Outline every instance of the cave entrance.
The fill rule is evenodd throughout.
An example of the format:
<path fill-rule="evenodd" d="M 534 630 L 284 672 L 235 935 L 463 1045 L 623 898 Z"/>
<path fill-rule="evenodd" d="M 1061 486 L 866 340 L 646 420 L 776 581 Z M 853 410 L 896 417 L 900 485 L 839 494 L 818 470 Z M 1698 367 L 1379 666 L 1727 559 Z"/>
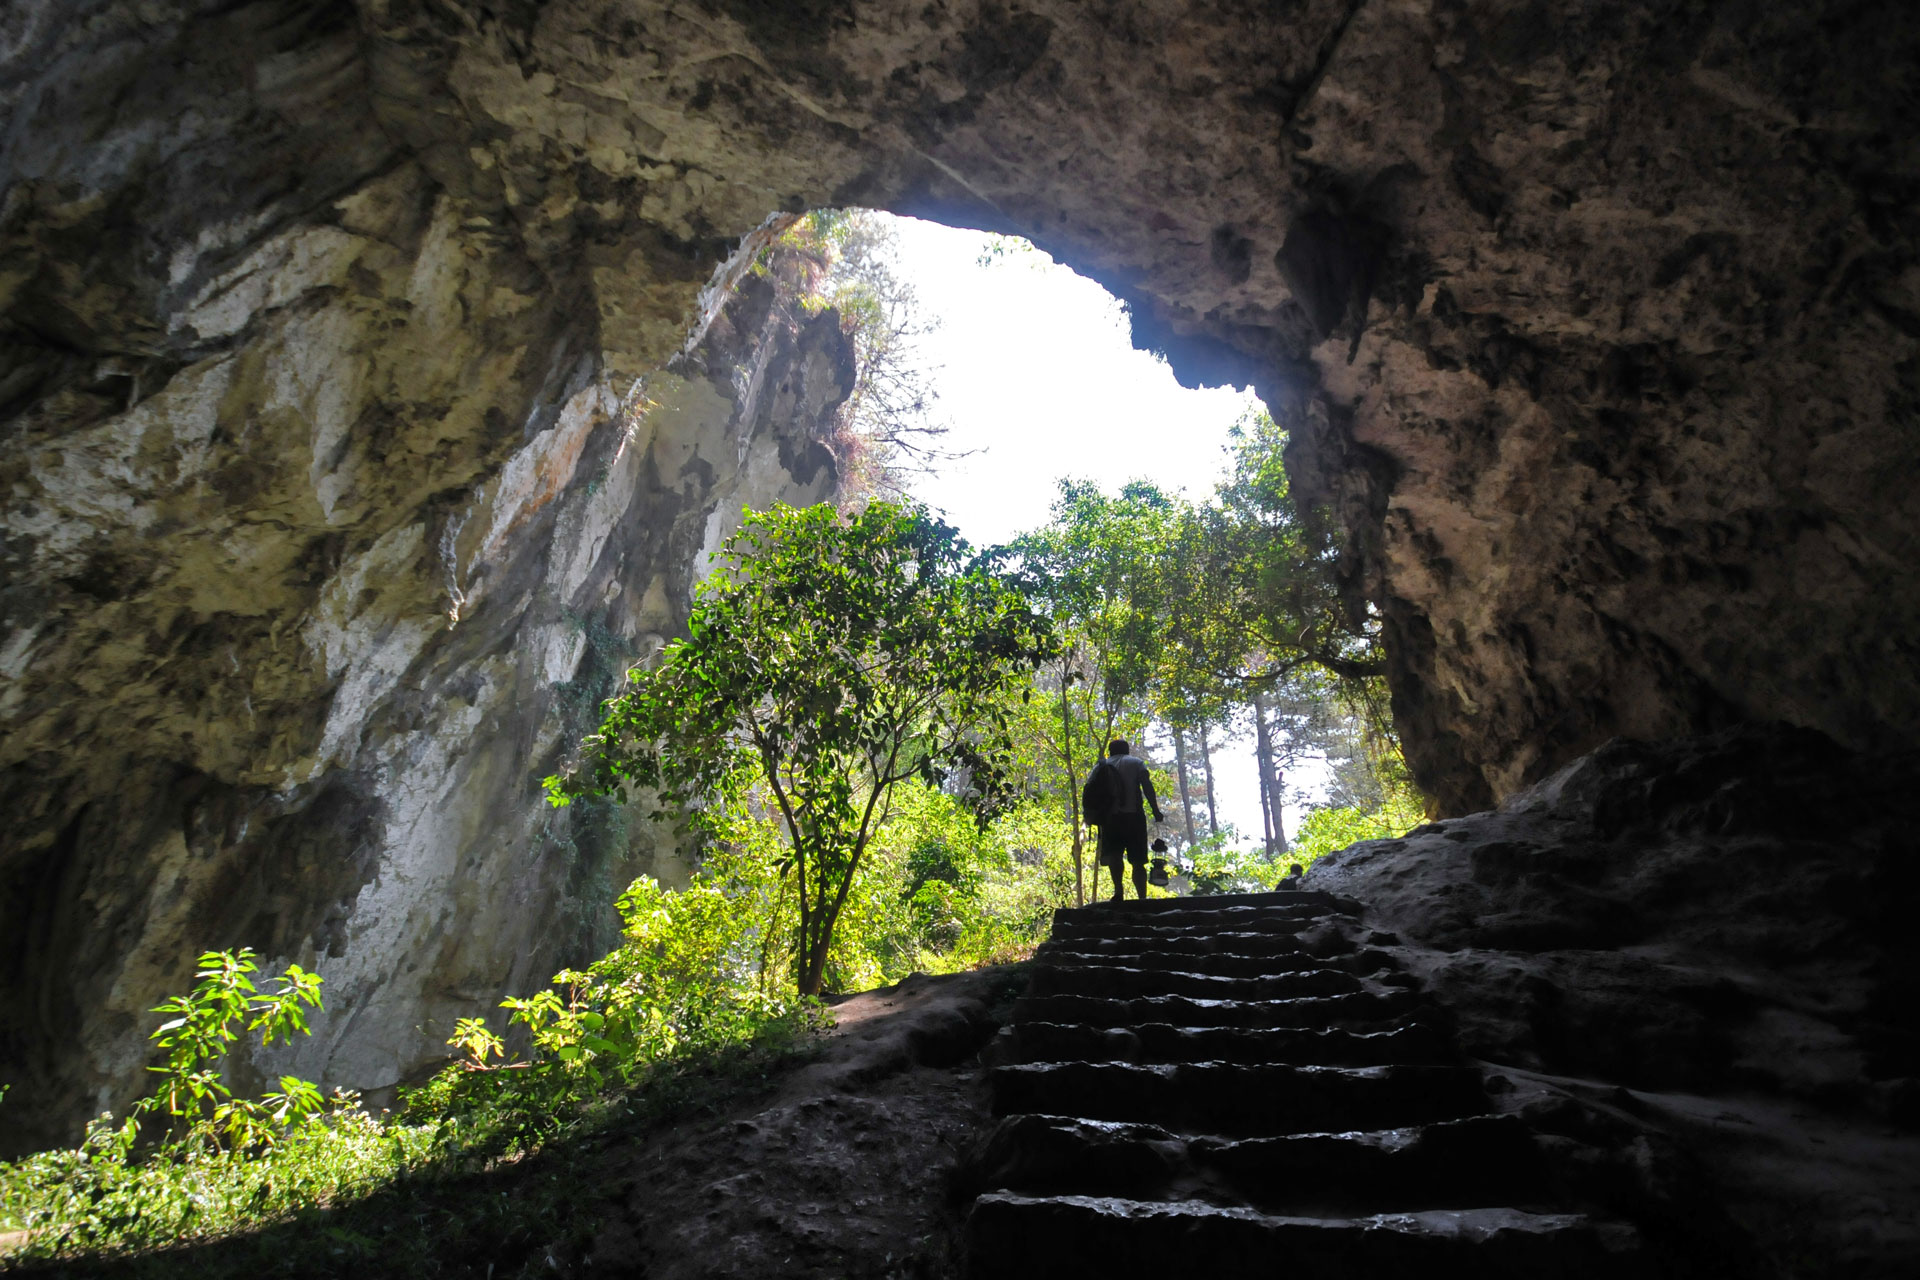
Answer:
<path fill-rule="evenodd" d="M 1023 239 L 864 209 L 809 214 L 794 227 L 799 242 L 828 260 L 811 301 L 837 304 L 861 354 L 861 385 L 848 405 L 849 429 L 837 444 L 845 501 L 873 496 L 917 501 L 940 513 L 976 546 L 1006 544 L 1049 523 L 1066 483 L 1089 484 L 1110 496 L 1139 481 L 1186 502 L 1205 503 L 1232 476 L 1236 435 L 1266 409 L 1249 385 L 1184 385 L 1164 356 L 1136 345 L 1129 307 L 1106 288 Z M 1325 747 L 1295 740 L 1287 718 L 1263 703 L 1264 736 L 1248 701 L 1184 731 L 1178 754 L 1167 722 L 1152 722 L 1148 756 L 1185 779 L 1180 799 L 1169 802 L 1175 848 L 1211 837 L 1236 847 L 1283 853 L 1308 811 L 1337 801 Z M 1259 742 L 1269 743 L 1265 771 Z"/>

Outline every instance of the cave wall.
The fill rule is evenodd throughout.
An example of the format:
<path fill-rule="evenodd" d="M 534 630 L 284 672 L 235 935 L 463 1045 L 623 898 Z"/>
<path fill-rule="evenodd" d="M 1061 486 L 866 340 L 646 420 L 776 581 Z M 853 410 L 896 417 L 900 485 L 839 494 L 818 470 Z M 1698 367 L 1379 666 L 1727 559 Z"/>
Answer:
<path fill-rule="evenodd" d="M 550 270 L 382 137 L 366 112 L 354 15 L 246 8 L 169 32 L 138 26 L 111 67 L 94 45 L 57 87 L 123 100 L 117 116 L 86 121 L 89 99 L 52 91 L 15 106 L 8 231 L 5 621 L 5 833 L 0 835 L 0 1025 L 8 1148 L 70 1135 L 78 1118 L 127 1102 L 142 1082 L 149 1005 L 188 984 L 200 949 L 247 945 L 322 973 L 328 1004 L 310 1039 L 257 1065 L 375 1089 L 438 1055 L 455 1018 L 483 1013 L 612 942 L 611 897 L 636 874 L 685 875 L 671 841 L 609 805 L 552 814 L 538 796 L 627 662 L 681 627 L 697 574 L 744 504 L 818 500 L 835 482 L 826 440 L 852 383 L 852 352 L 831 312 L 798 324 L 765 278 L 728 293 L 683 360 L 637 385 L 604 353 L 592 279 L 572 261 Z M 288 129 L 258 160 L 223 145 L 277 119 Z M 182 133 L 218 113 L 223 74 L 236 100 L 202 152 Z M 662 365 L 689 336 L 678 312 L 647 357 Z M 672 261 L 693 296 L 713 264 Z M 87 246 L 96 260 L 58 259 L 61 243 Z M 269 65 L 280 97 L 260 103 Z M 89 173 L 122 189 L 88 191 Z"/>
<path fill-rule="evenodd" d="M 1287 4 L 766 2 L 35 3 L 0 13 L 0 493 L 5 495 L 0 621 L 5 969 L 7 1064 L 69 1110 L 124 1098 L 136 1078 L 143 1010 L 198 946 L 252 943 L 279 959 L 315 957 L 339 1005 L 300 1063 L 345 1084 L 383 1084 L 429 1049 L 428 1023 L 468 1012 L 551 967 L 556 904 L 590 900 L 564 828 L 544 827 L 531 788 L 581 714 L 580 667 L 672 631 L 701 551 L 742 498 L 825 493 L 817 436 L 843 366 L 826 349 L 725 318 L 734 249 L 775 210 L 854 203 L 1024 234 L 1124 297 L 1137 335 L 1188 380 L 1253 382 L 1294 432 L 1293 478 L 1341 527 L 1354 600 L 1385 618 L 1396 710 L 1417 775 L 1445 813 L 1483 807 L 1619 732 L 1652 739 L 1744 720 L 1788 720 L 1860 748 L 1912 745 L 1920 718 L 1916 512 L 1920 19 L 1908 4 L 1304 1 Z M 684 356 L 712 325 L 722 346 Z"/>

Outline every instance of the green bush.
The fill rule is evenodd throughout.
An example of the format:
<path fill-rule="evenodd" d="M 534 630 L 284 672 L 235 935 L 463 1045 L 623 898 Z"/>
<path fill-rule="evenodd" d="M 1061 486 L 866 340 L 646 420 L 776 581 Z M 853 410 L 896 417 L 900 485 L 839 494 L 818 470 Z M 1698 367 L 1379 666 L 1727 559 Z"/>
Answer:
<path fill-rule="evenodd" d="M 1258 848 L 1230 843 L 1239 839 L 1237 831 L 1229 829 L 1210 835 L 1194 845 L 1188 852 L 1190 867 L 1188 874 L 1194 896 L 1257 892 L 1271 889 L 1281 870 Z"/>
<path fill-rule="evenodd" d="M 1417 800 L 1408 792 L 1389 794 L 1384 804 L 1370 811 L 1356 807 L 1338 807 L 1315 810 L 1308 815 L 1283 862 L 1307 865 L 1327 854 L 1343 849 L 1356 842 L 1397 837 L 1426 820 Z"/>
<path fill-rule="evenodd" d="M 293 966 L 260 991 L 253 952 L 204 954 L 195 991 L 157 1006 L 172 1017 L 152 1034 L 166 1056 L 160 1088 L 121 1121 L 102 1115 L 75 1149 L 42 1152 L 0 1167 L 0 1230 L 25 1233 L 4 1256 L 11 1261 L 142 1250 L 206 1239 L 281 1221 L 316 1208 L 348 1205 L 403 1178 L 445 1178 L 528 1152 L 607 1121 L 671 1109 L 701 1072 L 756 1078 L 797 1051 L 825 1016 L 819 1006 L 753 980 L 767 969 L 751 900 L 765 885 L 738 872 L 751 861 L 722 849 L 688 890 L 676 894 L 642 878 L 619 901 L 626 929 L 620 946 L 593 966 L 557 975 L 551 989 L 505 1003 L 510 1022 L 525 1026 L 533 1049 L 523 1061 L 505 1062 L 505 1042 L 480 1018 L 460 1019 L 448 1044 L 461 1056 L 425 1086 L 404 1092 L 397 1117 L 374 1117 L 349 1093 L 323 1099 L 316 1085 L 287 1076 L 260 1100 L 236 1097 L 228 1081 L 226 1054 L 242 1035 L 259 1032 L 265 1045 L 305 1032 L 304 1008 L 320 1008 L 320 978 Z M 554 1204 L 542 1200 L 524 1212 L 551 1213 Z"/>

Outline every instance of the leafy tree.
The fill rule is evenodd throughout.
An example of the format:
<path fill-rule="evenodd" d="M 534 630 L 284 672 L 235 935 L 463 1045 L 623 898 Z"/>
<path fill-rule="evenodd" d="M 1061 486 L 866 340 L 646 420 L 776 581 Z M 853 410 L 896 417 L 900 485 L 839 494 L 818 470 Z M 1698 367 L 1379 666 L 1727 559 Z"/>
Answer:
<path fill-rule="evenodd" d="M 1002 777 L 1009 757 L 1007 704 L 1054 649 L 1053 630 L 994 552 L 974 556 L 953 528 L 920 511 L 878 502 L 847 518 L 825 505 L 750 513 L 696 599 L 686 638 L 671 643 L 652 670 L 636 670 L 587 744 L 582 770 L 547 782 L 554 803 L 637 784 L 695 812 L 739 801 L 754 782 L 764 783 L 788 842 L 798 913 L 796 980 L 802 994 L 819 992 L 834 930 L 875 829 L 886 819 L 896 785 L 909 780 L 954 788 L 987 817 L 1010 799 Z"/>
<path fill-rule="evenodd" d="M 1388 796 L 1378 808 L 1368 810 L 1353 806 L 1328 807 L 1315 810 L 1307 816 L 1288 860 L 1309 865 L 1320 857 L 1360 841 L 1398 837 L 1424 821 L 1424 814 L 1415 796 L 1409 790 Z"/>
<path fill-rule="evenodd" d="M 1164 554 L 1163 531 L 1175 502 L 1148 482 L 1133 482 L 1111 497 L 1091 483 L 1062 480 L 1049 524 L 1017 540 L 1013 546 L 1036 581 L 1035 591 L 1060 629 L 1061 643 L 1038 683 L 1049 712 L 1029 718 L 1058 782 L 1057 794 L 1072 830 L 1077 903 L 1086 901 L 1083 823 L 1079 812 L 1081 781 L 1119 730 L 1135 738 L 1144 727 L 1160 648 L 1162 601 L 1156 559 Z"/>
<path fill-rule="evenodd" d="M 1232 472 L 1209 503 L 1180 505 L 1168 521 L 1160 567 L 1166 624 L 1155 681 L 1163 716 L 1176 728 L 1225 720 L 1234 706 L 1245 707 L 1259 765 L 1268 855 L 1277 857 L 1288 845 L 1280 815 L 1287 771 L 1302 758 L 1338 753 L 1359 723 L 1369 765 L 1387 768 L 1398 753 L 1382 693 L 1384 668 L 1378 616 L 1346 582 L 1330 522 L 1301 507 L 1290 490 L 1283 460 L 1286 434 L 1265 412 L 1254 412 L 1235 427 Z"/>

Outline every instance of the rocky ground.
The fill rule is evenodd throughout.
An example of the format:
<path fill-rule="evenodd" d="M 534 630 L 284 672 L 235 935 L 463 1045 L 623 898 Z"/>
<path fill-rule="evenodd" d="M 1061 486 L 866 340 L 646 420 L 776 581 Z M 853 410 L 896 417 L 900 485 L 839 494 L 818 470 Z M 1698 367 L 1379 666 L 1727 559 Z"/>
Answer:
<path fill-rule="evenodd" d="M 581 1267 L 585 1274 L 645 1276 L 652 1280 L 700 1277 L 930 1276 L 951 1274 L 956 1244 L 948 1184 L 960 1152 L 986 1117 L 986 1097 L 977 1051 L 997 1027 L 1022 971 L 1001 969 L 938 977 L 915 975 L 894 986 L 849 997 L 835 1006 L 836 1024 L 817 1059 L 786 1077 L 772 1096 L 675 1128 L 636 1148 L 608 1154 L 608 1177 L 625 1188 Z"/>

